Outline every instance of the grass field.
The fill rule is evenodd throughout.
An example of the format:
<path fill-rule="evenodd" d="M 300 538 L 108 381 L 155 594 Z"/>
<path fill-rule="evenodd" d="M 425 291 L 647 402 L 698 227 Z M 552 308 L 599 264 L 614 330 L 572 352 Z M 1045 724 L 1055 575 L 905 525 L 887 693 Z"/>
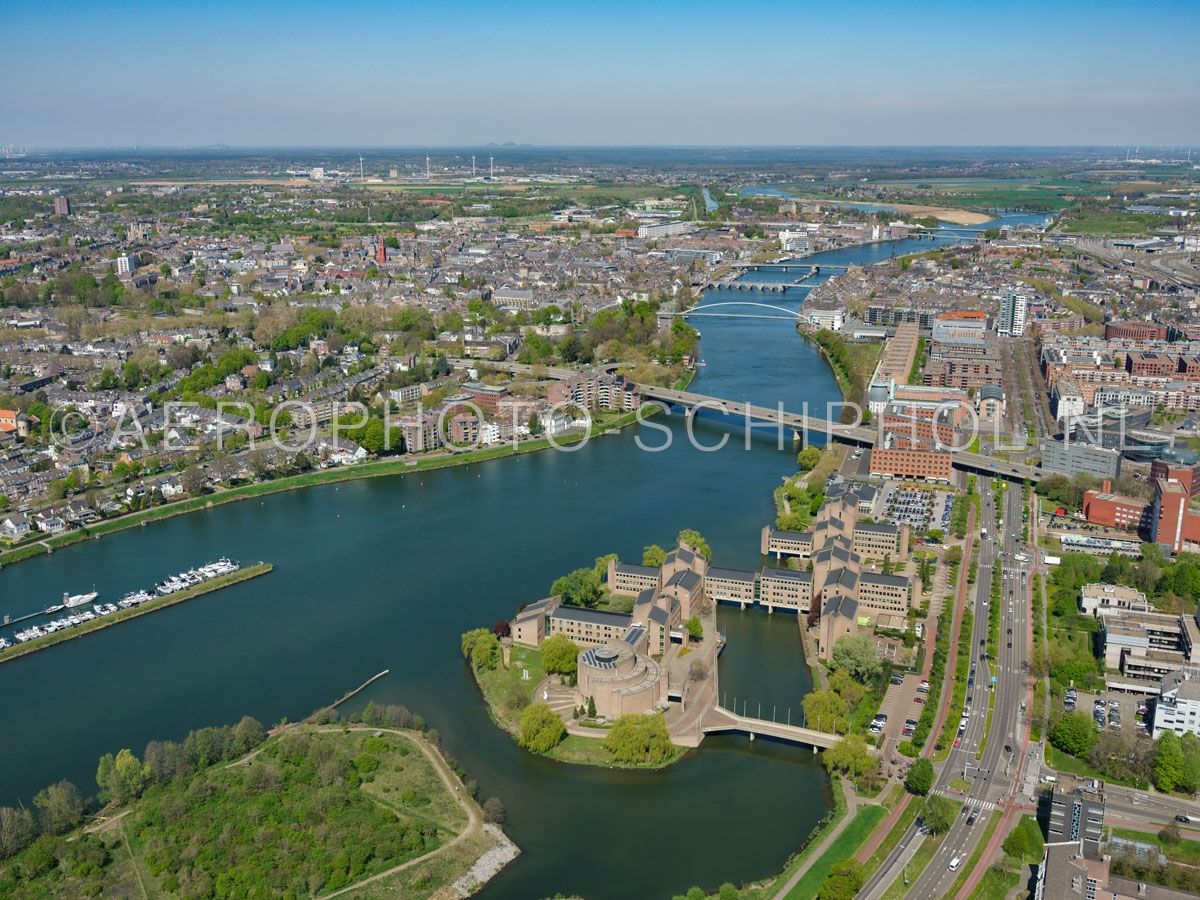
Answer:
<path fill-rule="evenodd" d="M 1176 844 L 1167 844 L 1160 839 L 1157 832 L 1144 832 L 1131 829 L 1113 827 L 1111 832 L 1116 836 L 1155 845 L 1168 859 L 1193 866 L 1200 866 L 1200 841 L 1185 839 Z"/>
<path fill-rule="evenodd" d="M 788 900 L 810 900 L 817 895 L 819 889 L 835 863 L 839 860 L 853 856 L 880 822 L 886 817 L 887 811 L 881 806 L 872 805 L 862 808 L 823 854 L 813 862 L 806 873 L 787 895 Z"/>
<path fill-rule="evenodd" d="M 1171 223 L 1169 218 L 1161 216 L 1126 212 L 1122 210 L 1112 211 L 1089 211 L 1064 213 L 1060 226 L 1062 231 L 1070 233 L 1082 233 L 1109 236 L 1127 236 L 1146 235 L 1153 229 Z"/>

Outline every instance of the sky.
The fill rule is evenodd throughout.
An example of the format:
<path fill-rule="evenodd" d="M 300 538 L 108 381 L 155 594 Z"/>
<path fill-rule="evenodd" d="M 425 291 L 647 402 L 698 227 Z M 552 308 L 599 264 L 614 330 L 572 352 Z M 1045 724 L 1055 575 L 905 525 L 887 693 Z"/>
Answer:
<path fill-rule="evenodd" d="M 512 142 L 545 145 L 1175 145 L 1200 145 L 1200 72 L 1193 55 L 1200 42 L 1200 2 L 1025 0 L 777 2 L 691 0 L 492 2 L 326 2 L 77 2 L 16 4 L 5 12 L 0 37 L 0 144 L 60 147 L 199 146 L 437 146 Z"/>

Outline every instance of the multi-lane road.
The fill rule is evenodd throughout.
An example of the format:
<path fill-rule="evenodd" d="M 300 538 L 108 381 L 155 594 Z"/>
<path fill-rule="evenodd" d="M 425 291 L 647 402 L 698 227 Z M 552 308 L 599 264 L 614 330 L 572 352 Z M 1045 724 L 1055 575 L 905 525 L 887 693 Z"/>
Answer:
<path fill-rule="evenodd" d="M 977 842 L 981 839 L 991 812 L 1011 800 L 1020 781 L 1026 749 L 1024 706 L 1027 691 L 1026 670 L 1029 564 L 1019 561 L 1023 490 L 1015 485 L 1005 492 L 1004 511 L 997 510 L 990 479 L 980 479 L 981 513 L 978 573 L 971 603 L 973 618 L 970 652 L 973 681 L 967 692 L 967 724 L 939 773 L 933 790 L 962 804 L 964 808 L 927 866 L 910 888 L 909 897 L 942 897 L 957 879 Z M 878 898 L 903 871 L 917 844 L 919 827 L 915 823 L 859 894 L 863 898 Z M 988 614 L 993 570 L 997 565 L 1003 569 L 999 635 L 994 658 L 987 658 Z M 976 756 L 985 734 L 989 695 L 996 693 L 991 726 L 980 760 Z M 952 790 L 951 784 L 963 778 L 971 785 L 965 793 Z M 955 857 L 960 860 L 954 871 L 949 868 Z M 951 709 L 948 714 L 956 717 L 964 711 Z M 945 695 L 942 702 L 951 703 L 953 696 Z"/>

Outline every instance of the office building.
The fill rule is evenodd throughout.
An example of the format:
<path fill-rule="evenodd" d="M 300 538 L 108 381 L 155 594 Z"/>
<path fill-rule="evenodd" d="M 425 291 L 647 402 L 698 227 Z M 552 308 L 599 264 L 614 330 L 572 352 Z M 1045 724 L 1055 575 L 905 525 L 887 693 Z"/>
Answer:
<path fill-rule="evenodd" d="M 1105 798 L 1101 785 L 1075 786 L 1069 787 L 1056 784 L 1051 794 L 1049 815 L 1047 823 L 1047 843 L 1077 842 L 1081 844 L 1085 856 L 1089 858 L 1099 858 L 1099 848 L 1103 832 L 1105 812 Z"/>
<path fill-rule="evenodd" d="M 1041 469 L 1073 476 L 1080 474 L 1087 474 L 1102 479 L 1114 479 L 1120 474 L 1121 455 L 1118 450 L 1094 445 L 1081 440 L 1056 440 L 1051 439 L 1042 441 L 1041 450 Z"/>
<path fill-rule="evenodd" d="M 1200 674 L 1196 670 L 1186 669 L 1166 675 L 1161 682 L 1159 698 L 1155 701 L 1152 734 L 1155 740 L 1168 731 L 1180 736 L 1188 733 L 1200 736 Z"/>
<path fill-rule="evenodd" d="M 1029 298 L 1027 294 L 1014 288 L 1009 288 L 1001 293 L 999 315 L 997 321 L 997 333 L 1002 336 L 1020 337 L 1025 334 Z"/>

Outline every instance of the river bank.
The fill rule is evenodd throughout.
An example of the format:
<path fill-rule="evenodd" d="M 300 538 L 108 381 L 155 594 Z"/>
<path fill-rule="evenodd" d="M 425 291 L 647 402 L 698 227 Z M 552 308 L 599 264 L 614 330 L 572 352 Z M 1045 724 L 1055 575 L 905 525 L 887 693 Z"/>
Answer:
<path fill-rule="evenodd" d="M 90 539 L 98 539 L 106 535 L 234 502 L 317 486 L 464 466 L 574 445 L 629 427 L 637 421 L 637 412 L 629 412 L 611 418 L 595 415 L 590 431 L 567 434 L 553 439 L 537 438 L 518 443 L 456 453 L 447 451 L 413 460 L 407 457 L 392 457 L 341 467 L 326 469 L 219 490 L 212 494 L 177 501 L 120 516 L 49 538 L 37 539 L 0 552 L 0 568 L 53 552 Z M 658 410 L 652 406 L 643 417 L 655 414 Z"/>
<path fill-rule="evenodd" d="M 11 661 L 48 648 L 150 613 L 166 608 L 209 593 L 265 575 L 273 570 L 273 563 L 258 563 L 164 596 L 158 596 L 137 606 L 96 618 L 74 627 L 30 640 L 0 651 L 0 663 Z"/>

